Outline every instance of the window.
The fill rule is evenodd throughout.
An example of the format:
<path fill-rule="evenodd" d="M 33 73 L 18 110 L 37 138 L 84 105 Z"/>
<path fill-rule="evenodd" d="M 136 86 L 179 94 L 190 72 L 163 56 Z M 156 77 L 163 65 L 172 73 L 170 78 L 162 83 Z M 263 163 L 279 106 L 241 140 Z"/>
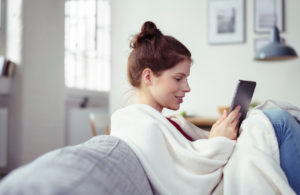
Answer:
<path fill-rule="evenodd" d="M 109 91 L 110 87 L 110 0 L 66 0 L 65 3 L 65 84 L 68 88 L 72 88 L 96 91 Z"/>
<path fill-rule="evenodd" d="M 4 27 L 5 21 L 5 12 L 6 12 L 5 8 L 5 4 L 4 0 L 0 0 L 0 55 L 5 55 L 5 43 L 6 45 L 5 38 L 5 25 Z"/>

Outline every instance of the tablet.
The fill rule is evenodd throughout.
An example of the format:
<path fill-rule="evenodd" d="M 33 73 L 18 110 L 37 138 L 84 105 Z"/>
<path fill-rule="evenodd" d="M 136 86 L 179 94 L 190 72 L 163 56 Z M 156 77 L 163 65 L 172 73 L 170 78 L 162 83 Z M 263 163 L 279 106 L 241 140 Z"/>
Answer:
<path fill-rule="evenodd" d="M 252 81 L 239 80 L 235 91 L 231 106 L 229 110 L 229 114 L 236 106 L 240 105 L 241 107 L 240 111 L 241 115 L 239 125 L 239 127 L 241 123 L 246 117 L 251 100 L 256 86 L 256 82 Z"/>

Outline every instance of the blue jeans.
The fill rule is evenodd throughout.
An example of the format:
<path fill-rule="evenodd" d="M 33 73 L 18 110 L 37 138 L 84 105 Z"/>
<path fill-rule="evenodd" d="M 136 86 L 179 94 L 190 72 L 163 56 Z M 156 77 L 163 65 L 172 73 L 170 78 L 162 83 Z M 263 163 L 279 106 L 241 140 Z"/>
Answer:
<path fill-rule="evenodd" d="M 277 109 L 268 109 L 262 110 L 270 120 L 273 125 L 279 146 L 280 156 L 280 165 L 287 177 L 288 181 L 290 185 L 297 194 L 300 194 L 300 125 L 294 117 L 285 110 Z"/>

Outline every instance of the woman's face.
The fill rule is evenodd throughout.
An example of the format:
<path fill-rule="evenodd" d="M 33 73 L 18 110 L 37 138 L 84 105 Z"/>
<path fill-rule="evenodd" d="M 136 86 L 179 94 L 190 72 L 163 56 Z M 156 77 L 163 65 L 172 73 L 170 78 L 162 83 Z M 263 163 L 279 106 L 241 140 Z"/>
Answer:
<path fill-rule="evenodd" d="M 180 108 L 180 104 L 183 102 L 183 98 L 187 92 L 190 92 L 190 88 L 187 79 L 190 73 L 191 64 L 190 60 L 185 60 L 180 62 L 176 65 L 170 69 L 164 71 L 158 76 L 154 76 L 152 80 L 152 84 L 150 87 L 150 92 L 152 96 L 153 100 L 151 106 L 160 111 L 164 108 L 172 109 L 173 110 L 177 110 Z"/>

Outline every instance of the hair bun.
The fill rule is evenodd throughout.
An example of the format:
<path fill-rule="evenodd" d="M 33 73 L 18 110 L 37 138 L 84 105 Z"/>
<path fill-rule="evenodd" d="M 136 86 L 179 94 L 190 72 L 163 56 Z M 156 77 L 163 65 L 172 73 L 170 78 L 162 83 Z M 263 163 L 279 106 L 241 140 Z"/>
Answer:
<path fill-rule="evenodd" d="M 154 23 L 150 21 L 146 21 L 143 25 L 141 29 L 141 32 L 135 36 L 134 40 L 131 43 L 131 47 L 134 48 L 138 47 L 138 45 L 145 42 L 145 41 L 149 41 L 156 37 L 158 37 L 162 36 L 162 34 L 160 30 L 158 29 Z"/>
<path fill-rule="evenodd" d="M 141 34 L 148 35 L 153 35 L 157 33 L 157 31 L 159 31 L 154 23 L 150 21 L 148 21 L 144 23 L 141 29 Z"/>

